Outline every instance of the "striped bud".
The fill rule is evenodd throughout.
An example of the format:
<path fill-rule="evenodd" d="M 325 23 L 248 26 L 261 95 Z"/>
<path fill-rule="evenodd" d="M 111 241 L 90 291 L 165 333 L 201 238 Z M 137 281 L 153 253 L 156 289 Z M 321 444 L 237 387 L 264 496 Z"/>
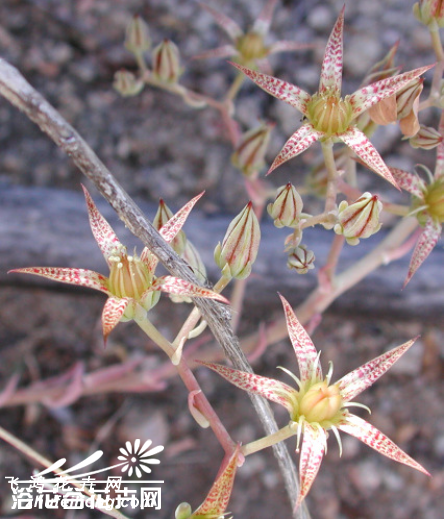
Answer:
<path fill-rule="evenodd" d="M 428 150 L 434 148 L 440 144 L 443 140 L 443 136 L 435 129 L 424 125 L 420 125 L 420 128 L 417 134 L 409 140 L 410 145 L 414 148 L 420 148 Z"/>
<path fill-rule="evenodd" d="M 246 132 L 242 135 L 239 143 L 232 156 L 232 164 L 246 176 L 255 176 L 263 168 L 265 156 L 270 138 L 270 133 L 274 125 L 266 123 L 264 123 L 259 126 Z"/>
<path fill-rule="evenodd" d="M 422 23 L 427 26 L 431 30 L 436 30 L 440 27 L 444 27 L 444 0 L 421 0 L 413 5 L 413 13 L 416 18 Z"/>
<path fill-rule="evenodd" d="M 295 187 L 290 182 L 288 184 L 279 188 L 276 195 L 275 201 L 267 206 L 267 211 L 274 221 L 274 225 L 279 228 L 284 227 L 284 226 L 293 228 L 298 226 L 303 206 L 303 202 Z"/>
<path fill-rule="evenodd" d="M 366 192 L 349 206 L 347 201 L 342 201 L 339 206 L 338 213 L 338 221 L 333 230 L 340 235 L 344 235 L 349 245 L 357 245 L 360 238 L 367 238 L 377 232 L 381 227 L 381 223 L 379 223 L 379 217 L 383 204 L 379 201 L 377 196 Z"/>
<path fill-rule="evenodd" d="M 151 46 L 151 42 L 147 25 L 140 16 L 136 15 L 132 20 L 127 27 L 126 31 L 126 35 L 124 44 L 126 49 L 133 53 L 133 54 L 140 55 L 149 50 Z"/>
<path fill-rule="evenodd" d="M 258 221 L 254 213 L 251 201 L 245 207 L 232 221 L 229 226 L 222 243 L 218 243 L 214 253 L 215 262 L 219 267 L 225 277 L 242 279 L 248 277 L 252 269 L 252 265 L 256 258 L 259 246 L 260 238 L 260 229 Z"/>
<path fill-rule="evenodd" d="M 157 80 L 166 83 L 177 83 L 181 73 L 179 48 L 170 40 L 166 39 L 154 49 L 152 55 L 152 68 L 154 76 Z"/>
<path fill-rule="evenodd" d="M 141 80 L 138 80 L 134 74 L 124 69 L 123 69 L 115 73 L 113 87 L 116 91 L 124 97 L 128 97 L 137 95 L 143 88 L 144 84 Z"/>
<path fill-rule="evenodd" d="M 314 268 L 315 257 L 314 252 L 310 250 L 304 245 L 300 245 L 292 249 L 288 257 L 287 266 L 290 269 L 295 270 L 299 274 L 306 274 L 310 270 Z"/>

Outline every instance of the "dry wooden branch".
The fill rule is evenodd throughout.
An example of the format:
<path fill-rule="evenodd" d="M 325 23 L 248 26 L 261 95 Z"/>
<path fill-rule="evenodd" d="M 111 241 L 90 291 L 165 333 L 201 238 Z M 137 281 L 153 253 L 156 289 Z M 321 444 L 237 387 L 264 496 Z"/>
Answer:
<path fill-rule="evenodd" d="M 138 207 L 118 183 L 110 172 L 82 138 L 46 100 L 31 86 L 17 70 L 4 60 L 0 58 L 0 93 L 34 122 L 71 158 L 77 166 L 95 185 L 101 194 L 110 204 L 131 232 L 136 236 L 158 257 L 160 261 L 171 274 L 197 284 L 199 284 L 188 267 L 160 236 Z M 238 338 L 232 333 L 229 310 L 221 304 L 204 299 L 194 301 L 226 354 L 236 368 L 246 371 L 253 371 L 239 346 Z M 298 482 L 295 466 L 284 444 L 280 443 L 273 448 L 279 464 L 291 502 L 295 503 L 298 492 Z M 267 434 L 275 432 L 277 427 L 268 403 L 264 399 L 252 395 L 251 399 Z M 294 515 L 300 518 L 309 517 L 307 509 L 302 505 Z"/>

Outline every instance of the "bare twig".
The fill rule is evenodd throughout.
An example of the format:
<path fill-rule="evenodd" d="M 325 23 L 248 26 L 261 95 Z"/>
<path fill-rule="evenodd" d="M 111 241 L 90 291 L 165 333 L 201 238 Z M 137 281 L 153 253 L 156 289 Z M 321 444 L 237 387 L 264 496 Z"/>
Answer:
<path fill-rule="evenodd" d="M 99 191 L 110 204 L 131 232 L 141 240 L 158 258 L 171 274 L 196 284 L 200 284 L 186 264 L 161 237 L 142 212 L 88 145 L 80 136 L 65 120 L 24 78 L 16 69 L 4 60 L 0 58 L 0 93 L 16 107 L 22 111 L 68 155 L 82 172 L 93 182 Z M 232 333 L 229 310 L 221 304 L 207 299 L 195 299 L 195 303 L 227 356 L 237 369 L 251 372 L 252 368 L 240 348 L 238 338 Z M 279 464 L 290 500 L 294 504 L 299 491 L 296 468 L 284 444 L 280 443 L 274 446 L 274 452 Z M 278 430 L 268 403 L 260 397 L 251 394 L 251 399 L 267 434 L 272 434 Z M 310 517 L 304 504 L 293 514 L 300 519 Z"/>

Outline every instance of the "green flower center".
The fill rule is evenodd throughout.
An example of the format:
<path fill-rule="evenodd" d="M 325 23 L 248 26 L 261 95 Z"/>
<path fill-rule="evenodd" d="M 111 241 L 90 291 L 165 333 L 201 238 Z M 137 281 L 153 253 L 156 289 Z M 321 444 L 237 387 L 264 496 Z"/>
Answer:
<path fill-rule="evenodd" d="M 257 59 L 262 59 L 268 55 L 269 50 L 264 44 L 263 38 L 260 34 L 253 32 L 249 32 L 244 35 L 239 37 L 236 43 L 236 47 L 239 52 L 241 56 L 241 62 L 248 63 Z"/>
<path fill-rule="evenodd" d="M 309 423 L 318 423 L 322 427 L 326 429 L 338 423 L 343 415 L 341 411 L 343 402 L 338 385 L 328 385 L 327 379 L 326 381 L 311 382 L 307 388 L 303 388 L 300 393 L 298 398 L 299 402 L 297 416 L 292 417 L 293 421 L 298 421 L 302 416 Z"/>
<path fill-rule="evenodd" d="M 435 181 L 427 187 L 424 200 L 427 207 L 426 211 L 433 219 L 439 222 L 444 223 L 444 178 L 442 177 Z"/>
<path fill-rule="evenodd" d="M 114 252 L 109 258 L 111 264 L 109 280 L 109 289 L 115 296 L 121 298 L 126 297 L 134 299 L 138 301 L 142 295 L 152 284 L 152 276 L 147 267 L 140 259 L 137 255 L 131 256 L 127 255 L 125 247 L 122 247 Z"/>
<path fill-rule="evenodd" d="M 328 138 L 339 133 L 343 133 L 348 127 L 352 119 L 353 110 L 347 99 L 344 100 L 338 96 L 326 94 L 315 94 L 312 98 L 308 105 L 308 112 L 307 117 L 317 131 L 324 132 Z"/>

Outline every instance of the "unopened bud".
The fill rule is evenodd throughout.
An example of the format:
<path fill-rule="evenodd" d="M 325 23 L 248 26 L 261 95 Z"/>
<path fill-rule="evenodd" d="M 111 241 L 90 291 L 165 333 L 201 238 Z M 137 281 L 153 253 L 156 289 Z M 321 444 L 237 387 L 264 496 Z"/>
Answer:
<path fill-rule="evenodd" d="M 164 201 L 160 198 L 158 209 L 153 221 L 153 225 L 158 231 L 174 216 L 172 212 Z M 184 231 L 180 230 L 170 244 L 177 254 L 180 255 L 184 252 L 186 245 L 187 240 Z"/>
<path fill-rule="evenodd" d="M 137 95 L 143 88 L 144 84 L 141 80 L 138 80 L 134 74 L 124 69 L 123 69 L 115 73 L 113 85 L 114 89 L 120 94 L 124 97 L 128 97 Z"/>
<path fill-rule="evenodd" d="M 272 124 L 264 123 L 257 127 L 246 132 L 242 135 L 239 143 L 232 157 L 232 162 L 235 167 L 242 171 L 243 174 L 247 176 L 258 174 L 259 170 L 264 166 L 264 160 L 270 138 L 270 133 L 273 127 Z"/>
<path fill-rule="evenodd" d="M 310 270 L 314 268 L 315 257 L 314 252 L 310 250 L 304 245 L 300 245 L 291 250 L 288 257 L 287 268 L 295 270 L 299 274 L 306 274 Z"/>
<path fill-rule="evenodd" d="M 176 509 L 175 514 L 175 519 L 188 519 L 192 514 L 192 509 L 189 503 L 185 502 L 181 503 L 180 503 Z"/>
<path fill-rule="evenodd" d="M 179 49 L 171 40 L 166 39 L 153 50 L 152 57 L 152 68 L 154 76 L 157 80 L 166 83 L 177 83 L 181 73 Z"/>
<path fill-rule="evenodd" d="M 415 17 L 422 23 L 427 26 L 431 30 L 436 30 L 444 25 L 444 0 L 419 0 L 413 7 L 413 12 Z"/>
<path fill-rule="evenodd" d="M 140 16 L 136 15 L 132 20 L 127 27 L 125 40 L 124 44 L 126 49 L 136 55 L 140 55 L 149 50 L 151 46 L 151 42 L 147 25 Z"/>
<path fill-rule="evenodd" d="M 443 136 L 434 128 L 421 125 L 419 130 L 417 134 L 409 140 L 410 145 L 414 148 L 420 148 L 428 150 L 434 148 L 440 144 L 443 140 Z"/>
<path fill-rule="evenodd" d="M 279 228 L 286 226 L 287 227 L 297 227 L 298 225 L 303 206 L 303 202 L 295 187 L 290 182 L 286 185 L 281 187 L 277 190 L 275 201 L 267 206 L 267 211 L 274 221 L 274 225 Z"/>
<path fill-rule="evenodd" d="M 341 201 L 338 210 L 338 221 L 333 230 L 340 235 L 344 235 L 349 245 L 357 245 L 360 238 L 367 238 L 380 230 L 381 226 L 379 222 L 379 217 L 383 204 L 379 201 L 377 196 L 367 192 L 349 206 L 347 201 Z"/>
<path fill-rule="evenodd" d="M 191 242 L 187 240 L 184 251 L 182 256 L 192 269 L 194 273 L 198 280 L 202 283 L 206 280 L 206 269 L 201 257 L 198 251 Z"/>
<path fill-rule="evenodd" d="M 256 258 L 259 246 L 260 238 L 260 229 L 259 224 L 252 207 L 252 203 L 250 201 L 241 212 L 232 221 L 229 226 L 222 243 L 218 243 L 214 253 L 215 262 L 221 269 L 224 276 L 228 278 L 235 278 L 242 279 L 248 277 L 251 271 L 252 265 Z"/>

